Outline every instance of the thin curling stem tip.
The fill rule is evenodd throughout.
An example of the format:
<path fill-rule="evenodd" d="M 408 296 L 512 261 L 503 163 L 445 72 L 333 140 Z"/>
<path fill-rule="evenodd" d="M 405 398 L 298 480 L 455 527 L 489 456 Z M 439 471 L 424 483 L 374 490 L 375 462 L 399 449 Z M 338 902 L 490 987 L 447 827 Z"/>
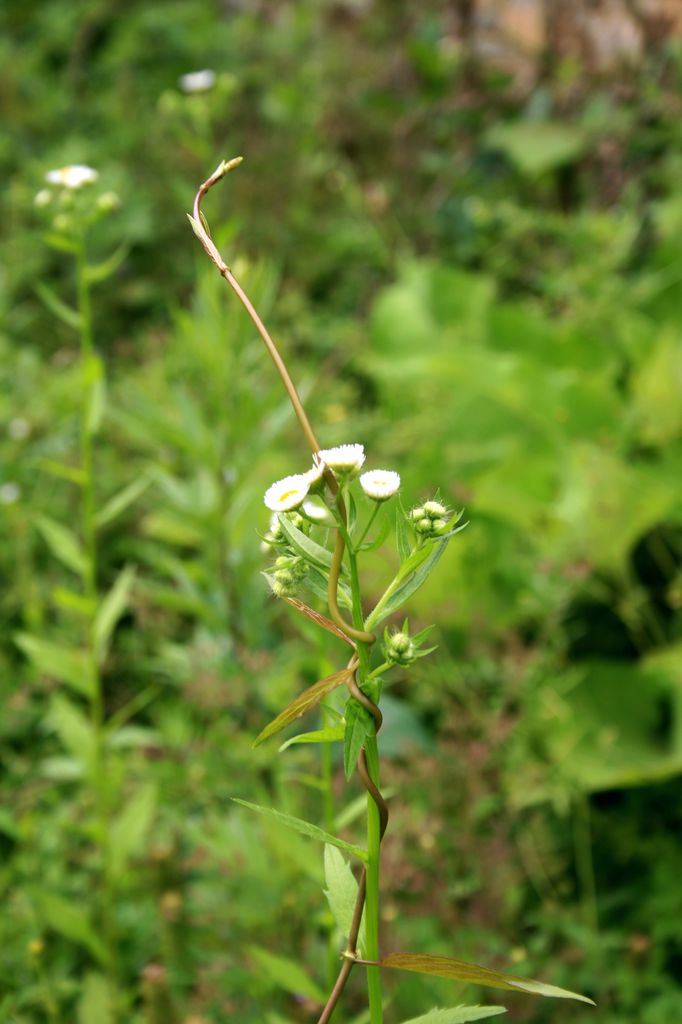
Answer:
<path fill-rule="evenodd" d="M 227 161 L 223 160 L 211 176 L 211 181 L 216 182 L 231 170 L 238 166 L 243 160 L 243 156 L 238 156 Z"/>

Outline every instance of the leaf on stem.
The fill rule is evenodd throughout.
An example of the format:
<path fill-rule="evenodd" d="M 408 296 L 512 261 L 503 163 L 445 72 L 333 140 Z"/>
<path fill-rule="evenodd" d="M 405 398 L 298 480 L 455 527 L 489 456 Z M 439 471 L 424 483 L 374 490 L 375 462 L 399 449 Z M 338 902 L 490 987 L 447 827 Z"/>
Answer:
<path fill-rule="evenodd" d="M 105 260 L 93 265 L 88 265 L 85 270 L 85 276 L 88 283 L 93 284 L 99 283 L 105 280 L 113 274 L 123 262 L 129 253 L 129 247 L 124 242 Z"/>
<path fill-rule="evenodd" d="M 77 310 L 72 308 L 62 301 L 52 289 L 42 282 L 36 282 L 34 286 L 36 292 L 45 305 L 55 317 L 76 331 L 80 330 L 81 322 L 81 317 Z"/>
<path fill-rule="evenodd" d="M 94 637 L 98 658 L 103 659 L 107 652 L 109 642 L 118 621 L 128 605 L 130 594 L 135 576 L 135 568 L 128 566 L 118 576 L 111 589 L 103 599 L 97 612 L 94 625 Z"/>
<path fill-rule="evenodd" d="M 253 944 L 249 949 L 249 953 L 261 969 L 271 980 L 291 994 L 298 997 L 303 996 L 320 1003 L 325 1002 L 325 995 L 319 987 L 305 973 L 299 963 L 288 958 L 273 954 Z"/>
<path fill-rule="evenodd" d="M 348 863 L 336 848 L 326 844 L 324 852 L 324 864 L 326 888 L 325 893 L 331 910 L 337 925 L 344 939 L 348 937 L 358 894 L 358 884 Z M 365 949 L 364 911 L 357 942 L 359 950 Z"/>
<path fill-rule="evenodd" d="M 302 614 L 321 627 L 345 641 L 349 645 L 354 648 L 354 643 L 345 632 L 329 619 L 309 607 L 295 597 L 283 597 L 285 601 Z"/>
<path fill-rule="evenodd" d="M 412 548 L 409 529 L 406 520 L 404 509 L 401 506 L 396 512 L 396 542 L 401 566 L 410 556 Z"/>
<path fill-rule="evenodd" d="M 505 1013 L 507 1008 L 499 1006 L 459 1006 L 451 1009 L 434 1009 L 424 1015 L 411 1019 L 403 1024 L 465 1024 Z"/>
<path fill-rule="evenodd" d="M 272 721 L 263 729 L 254 742 L 254 748 L 283 729 L 305 713 L 318 705 L 323 698 L 339 686 L 345 683 L 352 677 L 354 669 L 346 668 L 319 681 L 301 693 Z"/>
<path fill-rule="evenodd" d="M 75 534 L 66 527 L 49 517 L 42 515 L 37 515 L 34 521 L 38 530 L 53 554 L 68 568 L 80 575 L 84 573 L 86 565 L 85 557 L 79 541 Z"/>
<path fill-rule="evenodd" d="M 360 751 L 368 737 L 374 735 L 375 728 L 373 718 L 369 713 L 355 698 L 351 697 L 346 704 L 345 713 L 346 722 L 344 740 L 344 770 L 347 781 L 352 777 Z"/>
<path fill-rule="evenodd" d="M 291 746 L 297 744 L 329 743 L 343 740 L 345 729 L 344 725 L 338 725 L 319 730 L 312 731 L 296 735 L 281 744 L 278 750 L 279 754 L 283 752 Z"/>
<path fill-rule="evenodd" d="M 327 572 L 331 569 L 332 559 L 332 553 L 314 541 L 292 524 L 286 515 L 279 513 L 278 518 L 284 533 L 294 550 L 308 562 Z"/>
<path fill-rule="evenodd" d="M 389 522 L 388 517 L 384 515 L 380 523 L 380 526 L 376 536 L 373 540 L 364 542 L 359 546 L 358 551 L 371 551 L 380 547 L 387 537 L 389 530 Z"/>
<path fill-rule="evenodd" d="M 474 964 L 448 957 L 425 954 L 395 953 L 379 960 L 380 966 L 446 978 L 472 984 L 554 998 L 571 999 L 594 1005 L 594 1001 L 587 997 L 549 984 L 502 973 Z"/>
<path fill-rule="evenodd" d="M 16 644 L 40 672 L 49 677 L 58 679 L 71 685 L 73 689 L 86 696 L 91 697 L 93 693 L 93 681 L 91 668 L 87 653 L 77 648 L 68 648 L 26 633 L 20 633 L 15 636 Z"/>
<path fill-rule="evenodd" d="M 135 480 L 109 499 L 96 515 L 96 523 L 99 528 L 106 525 L 128 508 L 150 485 L 150 479 L 143 476 Z"/>
<path fill-rule="evenodd" d="M 315 825 L 306 821 L 276 810 L 259 805 L 237 798 L 230 798 L 235 802 L 300 833 L 325 843 L 329 844 L 356 856 L 365 863 L 367 859 L 367 852 L 363 849 L 331 835 Z"/>

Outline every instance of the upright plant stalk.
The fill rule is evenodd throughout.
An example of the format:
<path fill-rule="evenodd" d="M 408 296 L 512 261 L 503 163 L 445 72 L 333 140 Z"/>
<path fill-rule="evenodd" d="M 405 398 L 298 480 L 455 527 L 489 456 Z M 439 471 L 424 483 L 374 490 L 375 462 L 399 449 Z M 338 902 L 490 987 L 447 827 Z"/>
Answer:
<path fill-rule="evenodd" d="M 85 237 L 80 235 L 76 255 L 77 300 L 80 326 L 81 398 L 80 422 L 81 518 L 84 551 L 83 568 L 83 586 L 87 607 L 86 632 L 86 655 L 88 671 L 90 714 L 93 737 L 93 754 L 92 773 L 96 813 L 96 842 L 99 850 L 101 873 L 101 926 L 106 955 L 106 967 L 110 991 L 111 1012 L 115 1017 L 117 994 L 116 941 L 113 920 L 113 902 L 109 832 L 110 821 L 105 738 L 105 716 L 103 684 L 100 670 L 96 628 L 98 601 L 98 563 L 96 511 L 94 477 L 94 422 L 93 397 L 95 386 L 92 314 Z"/>
<path fill-rule="evenodd" d="M 360 876 L 357 897 L 345 952 L 337 980 L 317 1024 L 326 1024 L 330 1020 L 358 954 L 357 941 L 364 908 L 366 912 L 367 958 L 378 961 L 380 844 L 388 822 L 388 809 L 379 789 L 379 761 L 376 733 L 381 728 L 382 716 L 378 707 L 362 688 L 369 675 L 369 652 L 377 637 L 365 628 L 355 553 L 346 529 L 347 517 L 343 496 L 331 471 L 325 470 L 325 478 L 336 499 L 338 526 L 328 585 L 328 601 L 331 618 L 354 643 L 358 665 L 349 682 L 350 693 L 373 716 L 376 734 L 367 740 L 365 749 L 360 751 L 357 764 L 358 773 L 368 795 L 367 831 L 368 861 Z M 292 405 L 307 443 L 315 457 L 321 448 L 285 363 L 257 311 L 223 259 L 211 238 L 207 223 L 201 212 L 201 201 L 210 188 L 242 161 L 241 157 L 222 163 L 200 187 L 196 195 L 190 222 L 205 251 L 247 311 L 275 365 Z M 338 605 L 339 576 L 346 551 L 350 562 L 352 593 L 352 624 L 346 621 Z M 381 987 L 378 967 L 368 967 L 368 989 L 371 1024 L 383 1024 Z"/>

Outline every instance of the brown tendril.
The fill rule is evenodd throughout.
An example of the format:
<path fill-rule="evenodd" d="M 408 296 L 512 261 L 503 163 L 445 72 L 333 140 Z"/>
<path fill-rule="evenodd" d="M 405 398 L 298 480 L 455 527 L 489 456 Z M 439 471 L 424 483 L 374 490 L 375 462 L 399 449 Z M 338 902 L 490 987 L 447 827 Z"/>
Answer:
<path fill-rule="evenodd" d="M 307 442 L 314 456 L 320 451 L 320 446 L 306 413 L 302 402 L 280 353 L 251 301 L 223 259 L 211 237 L 207 222 L 201 211 L 201 202 L 206 193 L 231 170 L 243 161 L 238 157 L 221 163 L 216 170 L 198 189 L 193 206 L 192 227 L 208 256 L 235 293 L 249 315 L 276 367 Z M 376 733 L 380 731 L 383 719 L 380 709 L 361 689 L 356 679 L 358 666 L 357 643 L 363 643 L 370 646 L 377 640 L 374 634 L 355 627 L 345 620 L 338 604 L 338 588 L 345 547 L 343 531 L 338 528 L 331 564 L 328 588 L 328 603 L 332 620 L 355 644 L 354 654 L 347 666 L 353 670 L 348 685 L 351 694 L 373 717 Z M 366 895 L 366 868 L 363 867 L 358 883 L 358 890 L 348 937 L 347 948 L 342 955 L 343 962 L 335 984 L 317 1024 L 328 1024 L 344 988 L 353 966 L 359 959 L 357 955 L 357 943 Z M 364 787 L 375 804 L 379 814 L 381 841 L 387 827 L 389 815 L 387 804 L 369 773 L 364 749 L 361 749 L 357 762 L 357 771 Z M 335 478 L 329 468 L 325 467 L 325 480 L 336 500 L 341 521 L 347 525 L 347 512 Z"/>

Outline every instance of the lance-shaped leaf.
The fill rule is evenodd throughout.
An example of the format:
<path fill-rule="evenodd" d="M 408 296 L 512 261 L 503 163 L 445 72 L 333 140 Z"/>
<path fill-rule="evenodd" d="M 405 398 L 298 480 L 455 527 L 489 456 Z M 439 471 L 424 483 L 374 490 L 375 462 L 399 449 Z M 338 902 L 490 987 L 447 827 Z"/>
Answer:
<path fill-rule="evenodd" d="M 340 741 L 344 739 L 345 727 L 342 723 L 341 725 L 328 727 L 324 729 L 298 734 L 285 741 L 279 748 L 279 753 L 283 752 L 291 746 L 298 744 L 317 744 L 328 743 Z"/>
<path fill-rule="evenodd" d="M 233 801 L 300 833 L 338 848 L 360 858 L 365 863 L 367 859 L 367 851 L 334 836 L 315 825 L 306 821 L 271 808 L 264 807 L 238 798 L 232 798 Z"/>
<path fill-rule="evenodd" d="M 329 619 L 309 607 L 295 597 L 284 597 L 283 599 L 294 608 L 306 617 L 329 632 L 342 639 L 352 647 L 356 646 L 344 631 Z"/>
<path fill-rule="evenodd" d="M 280 514 L 278 518 L 282 529 L 289 542 L 296 552 L 308 562 L 317 566 L 321 569 L 327 571 L 331 568 L 332 560 L 332 553 L 314 541 L 292 524 L 286 515 Z"/>
<path fill-rule="evenodd" d="M 424 954 L 394 953 L 379 960 L 380 966 L 447 978 L 466 983 L 548 997 L 571 999 L 594 1005 L 594 1001 L 587 997 L 549 984 L 502 973 L 474 964 L 447 957 Z"/>
<path fill-rule="evenodd" d="M 289 725 L 308 711 L 317 706 L 324 697 L 335 689 L 349 680 L 353 674 L 354 668 L 346 668 L 319 681 L 304 691 L 273 720 L 264 728 L 254 742 L 254 746 L 257 746 Z"/>
<path fill-rule="evenodd" d="M 411 1019 L 403 1024 L 467 1024 L 504 1013 L 506 1013 L 506 1008 L 499 1006 L 463 1006 L 447 1009 L 434 1009 L 424 1015 Z"/>

